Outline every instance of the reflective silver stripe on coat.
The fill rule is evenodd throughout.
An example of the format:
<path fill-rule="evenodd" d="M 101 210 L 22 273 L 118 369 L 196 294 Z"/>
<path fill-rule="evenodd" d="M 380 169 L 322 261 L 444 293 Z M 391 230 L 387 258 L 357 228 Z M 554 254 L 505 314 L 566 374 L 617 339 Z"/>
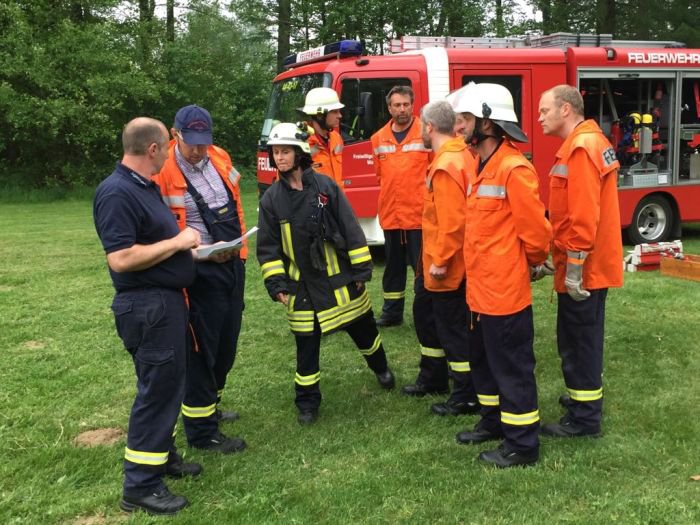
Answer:
<path fill-rule="evenodd" d="M 471 195 L 472 191 L 472 185 L 473 184 L 469 183 L 467 188 L 466 195 L 469 196 Z"/>
<path fill-rule="evenodd" d="M 393 145 L 386 145 L 384 146 L 378 146 L 378 147 L 374 149 L 374 154 L 377 155 L 385 153 L 393 153 L 396 151 L 396 147 Z"/>
<path fill-rule="evenodd" d="M 320 152 L 320 148 L 317 146 L 315 145 L 310 147 L 310 153 L 312 157 L 319 153 Z"/>
<path fill-rule="evenodd" d="M 414 151 L 421 152 L 428 152 L 432 151 L 428 148 L 426 148 L 423 144 L 417 143 L 410 143 L 402 146 L 401 150 L 404 152 Z"/>
<path fill-rule="evenodd" d="M 564 164 L 555 164 L 551 169 L 549 175 L 551 176 L 568 177 L 568 166 Z"/>
<path fill-rule="evenodd" d="M 335 146 L 334 151 L 333 149 L 334 154 L 341 154 L 343 150 L 343 145 L 339 144 Z"/>
<path fill-rule="evenodd" d="M 185 207 L 185 200 L 184 196 L 169 196 L 163 195 L 162 198 L 165 204 L 170 207 Z"/>
<path fill-rule="evenodd" d="M 238 182 L 240 178 L 240 174 L 233 166 L 229 173 L 228 177 L 230 182 L 235 186 Z"/>
<path fill-rule="evenodd" d="M 478 187 L 477 196 L 482 197 L 496 198 L 503 199 L 506 197 L 506 190 L 505 186 L 489 185 L 483 185 L 483 184 Z"/>

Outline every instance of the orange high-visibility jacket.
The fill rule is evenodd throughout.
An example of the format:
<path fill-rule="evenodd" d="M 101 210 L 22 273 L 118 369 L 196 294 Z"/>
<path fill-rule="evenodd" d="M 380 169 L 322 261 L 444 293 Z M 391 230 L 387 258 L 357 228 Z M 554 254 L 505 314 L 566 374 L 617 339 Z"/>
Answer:
<path fill-rule="evenodd" d="M 507 315 L 519 312 L 532 303 L 529 266 L 542 263 L 548 256 L 551 239 L 551 226 L 545 217 L 545 208 L 539 197 L 537 172 L 512 142 L 506 139 L 492 155 L 478 175 L 472 174 L 467 192 L 467 204 L 464 253 L 467 277 L 467 301 L 472 311 L 492 315 Z"/>
<path fill-rule="evenodd" d="M 610 144 L 594 120 L 586 120 L 575 128 L 556 153 L 556 161 L 550 172 L 549 218 L 552 224 L 554 237 L 552 253 L 556 270 L 554 283 L 556 291 L 562 293 L 566 292 L 565 282 L 567 251 L 581 251 L 589 253 L 584 263 L 583 289 L 598 289 L 623 286 L 621 228 L 617 184 L 619 163 Z"/>
<path fill-rule="evenodd" d="M 435 154 L 427 176 L 422 225 L 422 260 L 425 288 L 430 291 L 445 291 L 456 290 L 466 277 L 463 254 L 464 232 L 466 208 L 466 191 L 469 175 L 475 171 L 475 159 L 469 154 L 462 138 L 453 138 L 444 143 Z M 448 267 L 445 279 L 437 280 L 431 277 L 429 271 L 431 264 Z"/>
<path fill-rule="evenodd" d="M 380 226 L 385 230 L 400 229 L 408 230 L 421 228 L 425 179 L 431 158 L 431 150 L 424 146 L 421 134 L 421 123 L 419 117 L 414 117 L 413 122 L 406 136 L 401 144 L 397 143 L 391 128 L 391 120 L 371 137 L 375 170 L 380 185 L 379 202 L 378 200 Z"/>
<path fill-rule="evenodd" d="M 159 173 L 153 177 L 153 181 L 159 186 L 164 201 L 170 208 L 174 215 L 181 230 L 186 227 L 186 213 L 184 195 L 187 190 L 185 179 L 177 163 L 175 155 L 175 147 L 176 141 L 171 140 L 169 147 L 169 156 Z M 207 148 L 207 153 L 212 164 L 230 191 L 236 202 L 238 216 L 240 221 L 242 235 L 246 231 L 238 181 L 241 176 L 233 166 L 231 159 L 227 152 L 216 146 L 212 145 Z M 248 251 L 246 240 L 240 252 L 240 258 L 246 260 Z"/>
<path fill-rule="evenodd" d="M 329 132 L 328 141 L 325 142 L 315 134 L 311 135 L 308 141 L 311 151 L 313 163 L 313 169 L 319 173 L 327 176 L 336 182 L 339 187 L 344 190 L 342 174 L 342 159 L 343 141 L 341 135 L 334 130 Z"/>

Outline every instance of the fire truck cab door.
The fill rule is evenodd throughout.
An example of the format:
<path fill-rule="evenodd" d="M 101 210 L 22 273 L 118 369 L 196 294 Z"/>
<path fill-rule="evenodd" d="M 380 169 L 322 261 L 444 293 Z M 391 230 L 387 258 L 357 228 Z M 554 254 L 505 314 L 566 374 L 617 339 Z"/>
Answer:
<path fill-rule="evenodd" d="M 388 71 L 355 71 L 341 74 L 337 79 L 334 87 L 340 95 L 340 100 L 344 105 L 340 130 L 344 143 L 342 158 L 344 189 L 356 213 L 359 218 L 376 216 L 379 191 L 372 155 L 370 137 L 388 122 L 390 118 L 385 98 L 389 91 L 396 85 L 410 85 L 415 93 L 414 114 L 418 115 L 420 109 L 425 102 L 418 71 Z"/>

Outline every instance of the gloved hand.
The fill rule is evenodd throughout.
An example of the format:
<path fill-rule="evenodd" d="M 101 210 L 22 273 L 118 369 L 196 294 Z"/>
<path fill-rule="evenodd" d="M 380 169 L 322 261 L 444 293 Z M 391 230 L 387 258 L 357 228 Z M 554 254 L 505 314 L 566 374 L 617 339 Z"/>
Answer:
<path fill-rule="evenodd" d="M 583 272 L 584 261 L 588 254 L 585 252 L 579 252 L 567 251 L 567 267 L 565 281 L 567 292 L 572 299 L 576 301 L 584 301 L 590 297 L 590 292 L 582 288 Z"/>
<path fill-rule="evenodd" d="M 546 276 L 550 276 L 554 274 L 554 266 L 549 260 L 545 260 L 541 265 L 530 266 L 530 276 L 531 282 L 538 281 Z"/>

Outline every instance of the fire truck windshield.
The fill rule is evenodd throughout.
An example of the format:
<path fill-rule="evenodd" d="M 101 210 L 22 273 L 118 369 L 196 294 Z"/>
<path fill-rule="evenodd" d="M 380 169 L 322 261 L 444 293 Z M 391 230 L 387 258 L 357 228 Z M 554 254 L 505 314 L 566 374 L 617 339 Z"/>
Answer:
<path fill-rule="evenodd" d="M 315 73 L 288 78 L 274 83 L 271 94 L 265 118 L 259 143 L 261 147 L 265 145 L 272 127 L 280 122 L 295 122 L 301 120 L 301 115 L 296 109 L 303 107 L 306 94 L 310 89 L 317 87 L 330 87 L 331 81 L 331 75 L 327 73 Z"/>

